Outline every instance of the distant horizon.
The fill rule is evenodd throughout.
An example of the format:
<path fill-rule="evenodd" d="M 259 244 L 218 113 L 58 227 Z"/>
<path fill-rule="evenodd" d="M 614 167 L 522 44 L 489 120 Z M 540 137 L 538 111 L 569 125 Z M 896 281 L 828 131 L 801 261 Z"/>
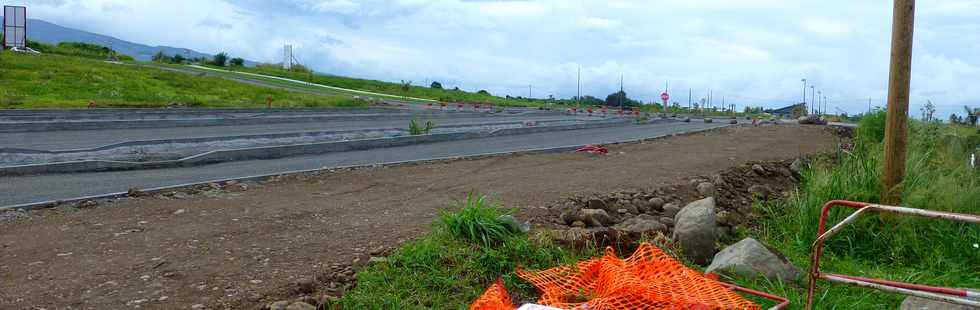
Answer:
<path fill-rule="evenodd" d="M 828 112 L 839 108 L 853 115 L 866 111 L 869 98 L 875 106 L 884 106 L 887 84 L 891 8 L 890 1 L 797 3 L 761 0 L 732 3 L 724 1 L 666 1 L 655 6 L 643 1 L 599 2 L 528 1 L 324 0 L 183 2 L 187 0 L 136 3 L 108 0 L 70 0 L 36 3 L 20 0 L 9 4 L 28 6 L 28 17 L 142 44 L 186 48 L 212 54 L 223 51 L 254 61 L 279 63 L 285 42 L 294 45 L 297 59 L 317 72 L 384 81 L 412 80 L 419 84 L 440 81 L 446 88 L 485 89 L 498 96 L 528 96 L 528 84 L 532 85 L 531 98 L 572 98 L 576 92 L 576 71 L 582 69 L 582 93 L 601 98 L 619 89 L 619 75 L 624 76 L 627 95 L 644 102 L 657 102 L 666 82 L 675 101 L 685 104 L 688 88 L 694 88 L 696 102 L 711 89 L 716 99 L 739 105 L 776 108 L 802 102 L 803 78 L 829 98 Z M 914 117 L 928 99 L 937 105 L 937 117 L 947 119 L 950 113 L 963 114 L 963 106 L 980 104 L 980 90 L 970 85 L 980 74 L 980 2 L 962 0 L 920 2 L 917 14 L 910 115 Z M 656 19 L 667 28 L 650 24 Z M 806 101 L 813 101 L 808 87 Z"/>

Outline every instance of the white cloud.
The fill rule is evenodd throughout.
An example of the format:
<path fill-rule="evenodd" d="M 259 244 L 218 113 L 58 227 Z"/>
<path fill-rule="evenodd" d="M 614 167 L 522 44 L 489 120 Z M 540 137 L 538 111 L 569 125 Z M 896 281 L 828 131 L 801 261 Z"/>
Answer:
<path fill-rule="evenodd" d="M 533 85 L 535 95 L 573 96 L 578 67 L 583 68 L 583 93 L 603 97 L 619 88 L 619 77 L 624 75 L 627 93 L 645 100 L 655 100 L 668 79 L 675 98 L 686 103 L 688 87 L 694 89 L 695 100 L 712 88 L 716 97 L 741 105 L 782 106 L 801 99 L 800 78 L 806 78 L 830 97 L 832 103 L 853 113 L 865 110 L 869 96 L 881 106 L 887 85 L 891 6 L 890 0 L 795 2 L 776 0 L 666 0 L 504 1 L 474 0 L 226 0 L 222 1 L 164 0 L 123 1 L 116 0 L 9 1 L 30 5 L 32 17 L 142 43 L 181 46 L 212 53 L 222 51 L 260 61 L 279 61 L 283 43 L 293 43 L 300 60 L 323 72 L 384 80 L 438 81 L 470 90 L 486 89 L 496 94 L 526 95 L 528 83 Z M 972 82 L 980 79 L 980 2 L 973 0 L 920 0 L 917 15 L 912 101 L 914 107 L 930 99 L 949 112 L 980 97 L 980 88 L 972 87 Z"/>

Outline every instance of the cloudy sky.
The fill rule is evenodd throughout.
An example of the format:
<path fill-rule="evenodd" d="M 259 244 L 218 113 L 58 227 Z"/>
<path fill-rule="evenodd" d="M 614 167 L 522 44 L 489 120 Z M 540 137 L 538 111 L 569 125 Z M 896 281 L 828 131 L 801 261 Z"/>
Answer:
<path fill-rule="evenodd" d="M 885 104 L 891 19 L 891 0 L 838 0 L 816 1 L 756 0 L 519 1 L 401 0 L 208 0 L 49 0 L 9 1 L 5 4 L 28 4 L 31 17 L 145 44 L 185 47 L 211 53 L 222 51 L 256 61 L 281 62 L 283 43 L 293 44 L 297 59 L 321 72 L 390 81 L 411 80 L 418 85 L 436 80 L 447 86 L 472 90 L 485 89 L 499 95 L 527 96 L 529 83 L 533 97 L 574 97 L 577 69 L 582 71 L 582 93 L 603 97 L 619 88 L 620 76 L 624 76 L 626 92 L 645 101 L 655 100 L 668 82 L 674 100 L 687 104 L 689 89 L 693 89 L 695 101 L 711 89 L 717 103 L 774 107 L 801 101 L 803 77 L 829 98 L 831 112 L 835 106 L 854 114 L 867 109 L 869 97 L 876 106 Z M 933 100 L 942 116 L 961 111 L 964 104 L 980 106 L 980 40 L 980 0 L 919 0 L 917 8 L 911 108 L 913 116 L 927 100 Z"/>

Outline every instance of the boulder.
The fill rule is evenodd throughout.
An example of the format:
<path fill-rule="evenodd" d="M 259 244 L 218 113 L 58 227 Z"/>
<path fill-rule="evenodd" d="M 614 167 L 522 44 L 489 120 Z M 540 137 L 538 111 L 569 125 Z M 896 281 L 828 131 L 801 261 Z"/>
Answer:
<path fill-rule="evenodd" d="M 789 168 L 795 175 L 799 175 L 803 167 L 803 163 L 802 159 L 798 158 L 793 161 L 789 167 Z"/>
<path fill-rule="evenodd" d="M 691 123 L 691 118 L 689 117 L 685 117 L 683 120 L 683 122 L 689 123 L 690 121 Z"/>
<path fill-rule="evenodd" d="M 605 227 L 613 223 L 612 219 L 606 211 L 601 209 L 583 209 L 579 211 L 579 219 L 583 222 L 590 227 Z"/>
<path fill-rule="evenodd" d="M 899 310 L 975 310 L 979 308 L 960 305 L 937 301 L 913 296 L 908 296 L 902 303 Z"/>
<path fill-rule="evenodd" d="M 594 198 L 587 201 L 587 207 L 590 209 L 604 209 L 606 208 L 606 204 L 603 200 L 596 198 Z"/>
<path fill-rule="evenodd" d="M 672 218 L 679 212 L 681 208 L 675 203 L 669 203 L 663 206 L 663 216 L 671 217 Z"/>
<path fill-rule="evenodd" d="M 660 212 L 664 211 L 664 207 L 665 203 L 664 199 L 657 197 L 655 197 L 648 200 L 646 205 L 648 206 L 647 212 L 648 211 L 656 211 Z"/>
<path fill-rule="evenodd" d="M 753 164 L 751 168 L 752 168 L 753 172 L 760 176 L 764 176 L 767 175 L 767 172 L 765 168 L 759 164 Z"/>
<path fill-rule="evenodd" d="M 704 271 L 707 273 L 730 272 L 743 277 L 750 278 L 761 276 L 772 280 L 779 279 L 785 283 L 796 282 L 801 272 L 782 256 L 771 251 L 761 243 L 751 238 L 747 238 L 722 250 L 715 255 L 711 265 Z"/>
<path fill-rule="evenodd" d="M 714 197 L 709 197 L 704 199 L 692 202 L 679 211 L 676 215 L 674 220 L 675 224 L 673 235 L 673 239 L 678 243 L 686 257 L 695 263 L 704 265 L 709 262 L 715 253 L 715 243 L 718 237 L 718 233 L 716 221 L 715 207 L 716 203 Z"/>
<path fill-rule="evenodd" d="M 499 221 L 506 224 L 513 232 L 517 232 L 526 233 L 530 231 L 530 223 L 525 221 L 526 222 L 521 222 L 511 215 L 502 215 L 495 218 Z"/>
<path fill-rule="evenodd" d="M 699 194 L 703 197 L 715 197 L 716 193 L 714 184 L 707 182 L 701 182 L 696 187 Z"/>
<path fill-rule="evenodd" d="M 713 123 L 713 119 L 711 118 L 704 118 L 704 123 Z"/>
<path fill-rule="evenodd" d="M 666 232 L 667 228 L 665 224 L 660 223 L 657 218 L 647 215 L 641 215 L 636 217 L 628 219 L 621 223 L 614 226 L 613 228 L 617 230 L 631 233 L 640 234 L 656 232 Z"/>
<path fill-rule="evenodd" d="M 315 310 L 318 309 L 314 306 L 304 302 L 295 302 L 290 305 L 285 309 L 288 310 Z"/>
<path fill-rule="evenodd" d="M 269 305 L 268 308 L 271 310 L 286 310 L 289 305 L 290 305 L 290 301 L 278 301 Z"/>

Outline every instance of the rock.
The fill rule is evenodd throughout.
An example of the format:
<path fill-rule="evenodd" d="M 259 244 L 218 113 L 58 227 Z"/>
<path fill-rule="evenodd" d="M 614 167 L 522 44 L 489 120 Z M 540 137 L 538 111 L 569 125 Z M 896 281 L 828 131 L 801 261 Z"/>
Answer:
<path fill-rule="evenodd" d="M 622 214 L 627 214 L 628 212 L 628 210 L 626 209 L 619 209 L 618 208 L 617 213 Z"/>
<path fill-rule="evenodd" d="M 607 207 L 605 201 L 604 201 L 600 199 L 594 198 L 589 200 L 588 199 L 587 205 L 589 209 L 604 209 Z"/>
<path fill-rule="evenodd" d="M 294 282 L 294 292 L 300 294 L 308 294 L 314 292 L 316 288 L 316 283 L 313 278 L 306 278 L 304 277 Z"/>
<path fill-rule="evenodd" d="M 689 117 L 685 117 L 683 120 L 683 122 L 688 123 L 692 122 L 691 121 L 691 118 Z"/>
<path fill-rule="evenodd" d="M 663 206 L 663 216 L 671 217 L 672 218 L 679 212 L 681 208 L 675 203 L 669 203 Z"/>
<path fill-rule="evenodd" d="M 671 217 L 662 217 L 658 220 L 666 226 L 669 227 L 674 227 L 674 219 Z"/>
<path fill-rule="evenodd" d="M 697 190 L 699 194 L 703 197 L 715 197 L 716 193 L 715 188 L 713 184 L 708 182 L 702 182 L 697 185 Z"/>
<path fill-rule="evenodd" d="M 711 118 L 704 118 L 704 123 L 713 123 L 713 119 Z"/>
<path fill-rule="evenodd" d="M 497 220 L 506 224 L 513 232 L 517 232 L 526 233 L 530 231 L 530 223 L 525 221 L 526 222 L 521 222 L 511 215 L 501 215 L 496 218 Z"/>
<path fill-rule="evenodd" d="M 611 218 L 605 210 L 599 209 L 582 209 L 579 213 L 580 218 L 587 226 L 592 227 L 604 227 L 609 225 L 613 222 Z"/>
<path fill-rule="evenodd" d="M 80 202 L 77 206 L 77 208 L 84 209 L 92 208 L 97 206 L 97 203 L 93 200 L 87 200 Z"/>
<path fill-rule="evenodd" d="M 639 234 L 658 232 L 667 232 L 667 226 L 661 223 L 655 218 L 648 215 L 641 215 L 627 220 L 613 227 L 615 230 Z"/>
<path fill-rule="evenodd" d="M 965 306 L 942 302 L 913 296 L 908 296 L 902 303 L 899 310 L 976 310 L 976 307 Z"/>
<path fill-rule="evenodd" d="M 803 166 L 803 162 L 802 159 L 798 158 L 793 161 L 789 167 L 790 171 L 794 173 L 795 175 L 799 175 Z"/>
<path fill-rule="evenodd" d="M 588 226 L 582 221 L 575 221 L 570 225 L 573 227 L 581 228 L 585 228 Z"/>
<path fill-rule="evenodd" d="M 566 210 L 561 213 L 559 217 L 561 221 L 567 225 L 571 225 L 575 222 L 580 220 L 579 219 L 578 215 L 579 211 L 574 209 L 570 209 L 572 210 Z"/>
<path fill-rule="evenodd" d="M 726 210 L 724 210 L 717 213 L 717 220 L 718 224 L 729 226 L 736 226 L 739 222 L 735 213 L 730 212 Z"/>
<path fill-rule="evenodd" d="M 772 190 L 768 186 L 762 185 L 753 185 L 748 188 L 748 192 L 754 197 L 765 200 L 772 194 Z"/>
<path fill-rule="evenodd" d="M 760 176 L 764 176 L 767 175 L 765 168 L 758 164 L 753 164 L 752 167 L 753 172 Z"/>
<path fill-rule="evenodd" d="M 176 210 L 173 214 L 174 215 L 179 215 L 184 213 L 187 211 L 184 209 L 180 209 Z"/>
<path fill-rule="evenodd" d="M 738 121 L 734 119 L 731 119 L 729 123 L 733 125 L 739 124 L 738 123 Z"/>
<path fill-rule="evenodd" d="M 388 261 L 389 260 L 385 257 L 375 257 L 373 256 L 369 258 L 368 263 L 371 264 L 387 263 Z"/>
<path fill-rule="evenodd" d="M 648 200 L 647 206 L 649 207 L 648 211 L 652 210 L 660 212 L 664 211 L 664 206 L 665 202 L 662 198 L 656 197 Z"/>
<path fill-rule="evenodd" d="M 705 273 L 730 272 L 748 278 L 756 277 L 760 275 L 772 280 L 779 279 L 785 283 L 795 282 L 799 276 L 799 270 L 785 259 L 782 255 L 776 254 L 759 242 L 751 238 L 746 238 L 720 251 L 714 258 L 710 266 L 706 269 Z"/>
<path fill-rule="evenodd" d="M 318 309 L 314 306 L 304 302 L 295 302 L 284 309 L 289 310 L 315 310 Z"/>
<path fill-rule="evenodd" d="M 290 301 L 278 301 L 269 305 L 269 309 L 272 310 L 286 310 L 290 305 Z"/>
<path fill-rule="evenodd" d="M 704 265 L 709 262 L 715 253 L 715 243 L 718 237 L 718 233 L 716 223 L 715 207 L 716 203 L 714 197 L 709 197 L 704 199 L 692 202 L 679 211 L 675 217 L 675 225 L 673 234 L 673 238 L 681 248 L 685 256 L 695 263 Z"/>
<path fill-rule="evenodd" d="M 203 309 L 206 307 L 202 304 L 195 304 L 191 306 L 191 309 Z"/>
<path fill-rule="evenodd" d="M 717 187 L 722 187 L 728 184 L 726 182 L 724 179 L 721 175 L 714 175 L 712 183 Z"/>

